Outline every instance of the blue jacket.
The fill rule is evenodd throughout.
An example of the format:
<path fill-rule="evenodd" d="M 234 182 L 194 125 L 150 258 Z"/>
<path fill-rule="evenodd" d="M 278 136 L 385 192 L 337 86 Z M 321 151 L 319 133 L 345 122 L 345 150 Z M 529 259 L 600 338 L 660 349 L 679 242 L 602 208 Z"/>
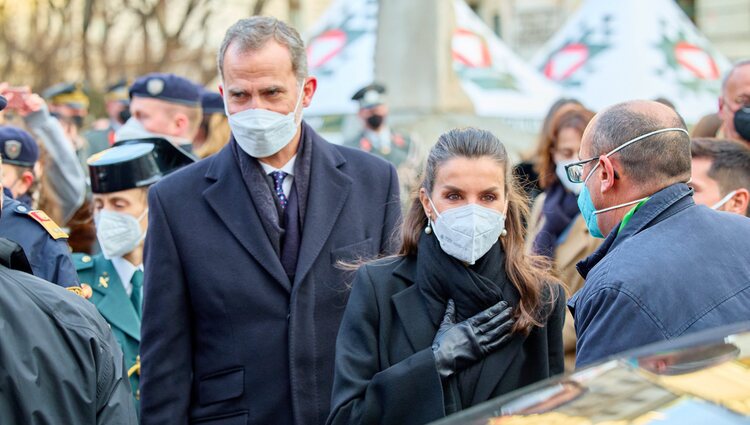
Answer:
<path fill-rule="evenodd" d="M 618 233 L 613 231 L 595 253 L 578 264 L 579 271 L 586 280 L 583 288 L 571 298 L 568 305 L 574 315 L 577 338 L 577 367 L 581 367 L 626 350 L 657 341 L 672 339 L 685 334 L 750 319 L 750 219 L 734 214 L 714 211 L 704 206 L 695 205 L 690 188 L 684 184 L 675 184 L 656 193 L 636 211 L 629 223 Z"/>
<path fill-rule="evenodd" d="M 367 153 L 327 143 L 308 126 L 303 133 L 312 149 L 306 212 L 295 276 L 291 283 L 263 226 L 258 209 L 248 191 L 233 151 L 237 145 L 233 140 L 217 154 L 169 175 L 149 189 L 149 228 L 145 245 L 144 305 L 141 332 L 141 424 L 225 423 L 230 424 L 322 424 L 328 416 L 333 376 L 335 340 L 348 297 L 351 274 L 338 267 L 339 260 L 354 261 L 359 256 L 370 257 L 391 249 L 391 237 L 401 216 L 395 167 Z"/>
<path fill-rule="evenodd" d="M 6 196 L 3 200 L 2 214 L 0 218 L 0 237 L 9 239 L 19 244 L 23 249 L 30 263 L 35 276 L 63 287 L 78 286 L 79 282 L 75 268 L 73 264 L 66 234 L 50 219 L 42 211 L 32 210 L 20 202 Z"/>

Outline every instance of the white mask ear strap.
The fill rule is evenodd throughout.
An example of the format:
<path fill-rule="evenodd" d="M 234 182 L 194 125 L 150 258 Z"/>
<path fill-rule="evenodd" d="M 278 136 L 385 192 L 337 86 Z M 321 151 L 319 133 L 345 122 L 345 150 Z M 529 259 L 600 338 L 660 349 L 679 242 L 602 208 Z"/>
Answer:
<path fill-rule="evenodd" d="M 430 197 L 431 196 L 426 195 L 435 215 L 439 218 L 440 214 L 434 204 Z M 428 219 L 430 219 L 429 215 L 428 214 Z"/>
<path fill-rule="evenodd" d="M 143 212 L 137 219 L 138 222 L 140 222 L 147 214 L 149 210 L 149 209 L 147 206 L 146 208 Z"/>
<path fill-rule="evenodd" d="M 724 206 L 737 192 L 737 190 L 734 190 L 729 193 L 725 196 L 719 201 L 713 205 L 712 204 L 711 209 L 717 210 Z"/>

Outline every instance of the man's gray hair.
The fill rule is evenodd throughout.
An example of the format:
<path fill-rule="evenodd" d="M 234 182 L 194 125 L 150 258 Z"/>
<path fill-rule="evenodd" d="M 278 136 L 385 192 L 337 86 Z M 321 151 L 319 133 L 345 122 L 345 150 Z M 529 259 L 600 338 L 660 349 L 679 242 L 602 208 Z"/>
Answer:
<path fill-rule="evenodd" d="M 305 79 L 308 75 L 306 50 L 303 42 L 299 34 L 295 29 L 283 22 L 273 17 L 254 16 L 249 18 L 239 20 L 227 30 L 217 56 L 217 60 L 219 75 L 223 82 L 223 61 L 229 45 L 234 43 L 241 53 L 260 49 L 271 39 L 288 48 L 292 64 L 292 68 L 298 81 Z"/>
<path fill-rule="evenodd" d="M 656 134 L 628 146 L 617 152 L 624 169 L 620 172 L 632 177 L 636 181 L 643 183 L 668 184 L 689 179 L 691 171 L 690 139 L 687 133 L 675 130 Z M 667 128 L 687 129 L 684 121 L 677 112 L 669 109 L 667 117 L 658 118 L 635 110 L 629 101 L 609 108 L 601 113 L 594 124 L 591 141 L 592 156 L 598 157 L 609 152 L 630 140 L 654 131 Z"/>
<path fill-rule="evenodd" d="M 739 68 L 745 66 L 750 65 L 750 57 L 749 59 L 745 59 L 737 61 L 732 67 L 725 75 L 722 81 L 722 87 L 721 85 L 722 93 L 722 97 L 725 93 L 727 84 L 729 80 L 735 71 Z"/>

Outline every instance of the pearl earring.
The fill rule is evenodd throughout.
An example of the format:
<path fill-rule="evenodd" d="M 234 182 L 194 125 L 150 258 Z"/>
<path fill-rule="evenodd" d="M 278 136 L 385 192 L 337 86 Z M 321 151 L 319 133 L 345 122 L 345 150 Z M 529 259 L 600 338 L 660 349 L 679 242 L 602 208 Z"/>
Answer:
<path fill-rule="evenodd" d="M 503 229 L 500 235 L 501 237 L 505 237 L 507 234 L 507 230 L 505 229 Z"/>
<path fill-rule="evenodd" d="M 432 234 L 431 221 L 431 220 L 428 215 L 428 224 L 425 228 L 424 230 L 425 234 L 429 235 Z"/>

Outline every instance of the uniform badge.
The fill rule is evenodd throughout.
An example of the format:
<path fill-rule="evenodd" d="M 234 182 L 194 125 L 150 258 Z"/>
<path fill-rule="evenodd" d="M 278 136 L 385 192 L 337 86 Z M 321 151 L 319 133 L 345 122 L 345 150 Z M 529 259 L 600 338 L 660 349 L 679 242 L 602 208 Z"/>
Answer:
<path fill-rule="evenodd" d="M 109 277 L 107 273 L 105 272 L 103 275 L 99 277 L 99 286 L 106 288 L 108 288 Z"/>
<path fill-rule="evenodd" d="M 22 146 L 21 142 L 16 140 L 6 140 L 4 147 L 4 153 L 7 159 L 13 160 L 18 158 L 21 154 Z"/>
<path fill-rule="evenodd" d="M 163 92 L 165 84 L 163 80 L 156 78 L 148 80 L 147 84 L 146 89 L 149 94 L 153 96 L 157 96 Z"/>
<path fill-rule="evenodd" d="M 68 234 L 63 231 L 44 211 L 38 210 L 33 210 L 28 213 L 28 215 L 44 227 L 45 229 L 50 235 L 55 240 L 59 239 L 68 238 Z"/>

